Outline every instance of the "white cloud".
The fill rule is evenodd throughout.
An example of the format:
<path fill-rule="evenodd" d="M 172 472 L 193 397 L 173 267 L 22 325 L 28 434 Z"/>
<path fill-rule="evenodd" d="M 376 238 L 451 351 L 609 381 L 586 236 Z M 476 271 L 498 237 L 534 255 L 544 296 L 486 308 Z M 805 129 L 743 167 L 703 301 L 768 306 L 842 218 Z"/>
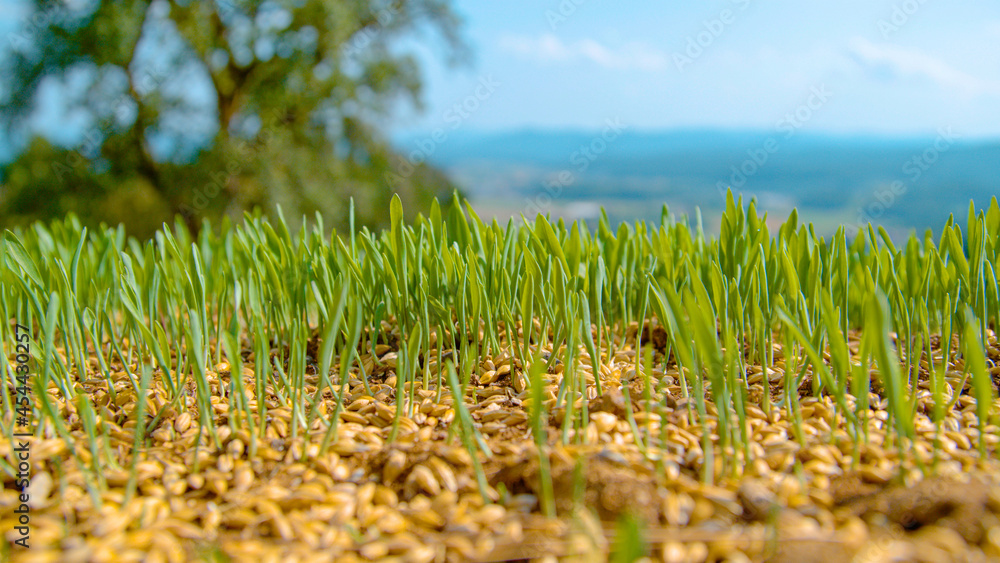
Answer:
<path fill-rule="evenodd" d="M 653 71 L 661 70 L 667 67 L 669 60 L 665 53 L 642 43 L 630 42 L 616 49 L 609 48 L 592 39 L 586 39 L 567 44 L 554 35 L 547 33 L 537 37 L 519 36 L 506 36 L 500 39 L 500 47 L 504 50 L 524 57 L 546 62 L 562 63 L 580 61 L 586 61 L 608 69 L 635 69 Z"/>
<path fill-rule="evenodd" d="M 943 89 L 950 90 L 967 98 L 987 94 L 1000 95 L 1000 81 L 974 76 L 954 68 L 941 59 L 925 54 L 919 51 L 886 44 L 875 44 L 863 38 L 858 37 L 851 40 L 849 47 L 849 56 L 864 69 L 875 76 L 892 79 L 907 78 L 917 78 L 931 81 Z"/>

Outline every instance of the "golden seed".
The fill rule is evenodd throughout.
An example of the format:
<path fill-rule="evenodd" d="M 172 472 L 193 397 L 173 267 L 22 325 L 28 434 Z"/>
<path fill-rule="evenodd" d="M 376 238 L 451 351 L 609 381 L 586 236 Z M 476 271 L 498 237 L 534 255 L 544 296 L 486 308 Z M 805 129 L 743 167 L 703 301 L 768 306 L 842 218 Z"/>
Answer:
<path fill-rule="evenodd" d="M 511 381 L 512 386 L 514 390 L 518 393 L 522 393 L 525 391 L 527 384 L 527 380 L 524 374 L 519 371 L 512 376 Z"/>
<path fill-rule="evenodd" d="M 478 380 L 480 385 L 487 385 L 493 383 L 498 377 L 496 370 L 491 370 L 485 372 L 479 376 Z"/>
<path fill-rule="evenodd" d="M 203 487 L 205 482 L 205 478 L 199 474 L 192 474 L 187 477 L 187 483 L 189 488 L 193 490 L 197 490 Z"/>
<path fill-rule="evenodd" d="M 228 489 L 228 482 L 224 479 L 220 478 L 216 478 L 208 481 L 207 486 L 208 489 L 217 495 L 221 496 L 225 494 Z"/>
<path fill-rule="evenodd" d="M 243 441 L 238 438 L 234 438 L 227 446 L 227 450 L 232 457 L 238 458 L 242 455 L 245 448 Z"/>
<path fill-rule="evenodd" d="M 384 558 L 388 555 L 389 551 L 386 543 L 381 541 L 373 541 L 365 544 L 359 550 L 360 554 L 365 558 L 371 560 L 379 560 Z"/>
<path fill-rule="evenodd" d="M 376 504 L 388 506 L 393 508 L 397 506 L 398 502 L 398 497 L 392 489 L 378 484 L 375 489 L 372 501 Z"/>
<path fill-rule="evenodd" d="M 406 457 L 404 453 L 398 450 L 391 451 L 383 468 L 382 479 L 383 483 L 387 486 L 395 482 L 405 468 L 406 464 Z"/>
<path fill-rule="evenodd" d="M 174 424 L 174 428 L 177 432 L 182 433 L 186 431 L 191 425 L 192 421 L 192 417 L 189 412 L 185 411 L 175 419 Z"/>
<path fill-rule="evenodd" d="M 395 419 L 396 415 L 396 410 L 380 402 L 375 404 L 376 414 L 387 422 L 391 422 Z"/>
<path fill-rule="evenodd" d="M 249 466 L 244 465 L 236 469 L 234 479 L 235 490 L 242 492 L 247 492 L 252 484 L 254 478 L 254 474 L 252 470 Z M 202 477 L 202 482 L 205 480 Z"/>
<path fill-rule="evenodd" d="M 441 453 L 445 460 L 455 466 L 469 466 L 472 464 L 472 460 L 467 450 L 457 447 L 452 447 L 448 448 L 445 448 Z"/>
<path fill-rule="evenodd" d="M 596 412 L 590 414 L 590 418 L 596 426 L 598 431 L 603 434 L 611 432 L 617 424 L 618 420 L 616 416 L 612 413 L 604 412 Z"/>
<path fill-rule="evenodd" d="M 497 410 L 492 410 L 482 415 L 480 419 L 483 423 L 505 419 L 509 416 L 509 412 L 504 410 L 496 409 Z"/>
<path fill-rule="evenodd" d="M 412 481 L 422 490 L 432 496 L 438 495 L 441 491 L 441 487 L 431 470 L 423 465 L 418 465 L 413 468 L 407 480 L 408 482 Z"/>
<path fill-rule="evenodd" d="M 403 531 L 406 527 L 406 520 L 397 512 L 395 510 L 387 509 L 383 515 L 378 520 L 377 524 L 379 529 L 385 533 L 390 534 L 395 534 Z"/>
<path fill-rule="evenodd" d="M 514 411 L 508 416 L 503 420 L 503 424 L 509 427 L 519 425 L 527 422 L 527 415 L 522 411 Z"/>
<path fill-rule="evenodd" d="M 234 464 L 234 460 L 232 456 L 228 454 L 224 454 L 219 456 L 217 466 L 219 471 L 225 474 L 229 473 L 233 470 Z"/>
<path fill-rule="evenodd" d="M 427 461 L 431 469 L 443 488 L 448 491 L 455 492 L 458 490 L 458 483 L 454 472 L 451 467 L 439 458 L 434 457 Z"/>
<path fill-rule="evenodd" d="M 869 465 L 865 465 L 859 468 L 858 472 L 866 482 L 877 484 L 886 484 L 891 478 L 891 473 L 890 471 Z"/>
<path fill-rule="evenodd" d="M 503 520 L 506 515 L 506 510 L 503 506 L 495 504 L 491 504 L 485 506 L 479 510 L 476 518 L 478 522 L 486 526 L 492 526 Z"/>
<path fill-rule="evenodd" d="M 661 549 L 661 558 L 666 563 L 684 563 L 688 560 L 686 551 L 682 543 L 672 541 L 670 542 L 665 542 Z"/>
<path fill-rule="evenodd" d="M 428 507 L 423 509 L 415 510 L 408 513 L 408 517 L 420 526 L 433 529 L 438 529 L 444 526 L 446 522 L 439 514 Z"/>

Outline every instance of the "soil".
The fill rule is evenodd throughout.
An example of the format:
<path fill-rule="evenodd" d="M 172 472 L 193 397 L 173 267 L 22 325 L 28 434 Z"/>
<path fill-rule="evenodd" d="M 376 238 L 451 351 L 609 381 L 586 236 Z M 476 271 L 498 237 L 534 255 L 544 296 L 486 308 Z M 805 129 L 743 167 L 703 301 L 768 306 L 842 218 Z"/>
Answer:
<path fill-rule="evenodd" d="M 629 513 L 649 523 L 659 522 L 660 516 L 660 504 L 657 486 L 651 475 L 638 473 L 630 468 L 624 459 L 617 459 L 613 453 L 606 450 L 577 460 L 570 460 L 553 456 L 550 470 L 557 512 L 570 513 L 577 502 L 594 509 L 602 521 L 614 521 Z M 541 499 L 542 491 L 539 459 L 535 456 L 510 458 L 497 461 L 494 466 L 487 469 L 490 484 L 494 486 L 501 483 L 513 494 L 531 494 Z M 582 478 L 574 474 L 578 471 L 582 472 Z"/>
<path fill-rule="evenodd" d="M 989 529 L 1000 524 L 1000 490 L 981 479 L 960 480 L 946 477 L 930 477 L 910 487 L 894 486 L 877 486 L 866 483 L 856 474 L 848 474 L 831 481 L 831 491 L 836 505 L 845 507 L 852 513 L 871 522 L 882 520 L 899 526 L 906 531 L 915 531 L 923 527 L 932 525 L 945 527 L 955 531 L 971 544 L 980 544 Z"/>

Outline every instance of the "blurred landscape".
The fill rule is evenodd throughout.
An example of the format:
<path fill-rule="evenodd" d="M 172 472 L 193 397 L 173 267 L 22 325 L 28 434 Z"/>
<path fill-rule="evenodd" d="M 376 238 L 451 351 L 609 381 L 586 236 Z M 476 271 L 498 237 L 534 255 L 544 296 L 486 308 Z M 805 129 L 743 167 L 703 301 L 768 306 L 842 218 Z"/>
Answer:
<path fill-rule="evenodd" d="M 571 219 L 596 219 L 602 205 L 613 222 L 639 218 L 658 222 L 663 202 L 675 216 L 687 215 L 694 220 L 696 206 L 704 213 L 706 231 L 717 231 L 716 219 L 725 205 L 725 189 L 732 185 L 734 193 L 756 198 L 759 206 L 776 224 L 784 220 L 795 207 L 801 219 L 815 223 L 818 234 L 830 234 L 843 224 L 851 230 L 869 222 L 884 226 L 894 237 L 941 227 L 951 213 L 963 220 L 971 200 L 984 207 L 997 192 L 997 179 L 1000 175 L 1000 141 L 965 140 L 950 135 L 900 137 L 801 133 L 791 136 L 766 131 L 707 129 L 623 132 L 599 153 L 590 148 L 601 132 L 529 129 L 500 133 L 457 133 L 435 148 L 429 160 L 446 171 L 468 194 L 481 216 L 533 216 L 540 212 Z M 425 136 L 414 135 L 397 139 L 399 151 L 418 150 Z M 569 182 L 559 182 L 560 172 Z"/>
<path fill-rule="evenodd" d="M 1000 7 L 971 2 L 898 4 L 891 1 L 811 5 L 805 14 L 798 3 L 724 0 L 678 5 L 513 0 L 505 5 L 434 0 L 141 2 L 50 3 L 43 0 L 0 0 L 0 158 L 0 223 L 12 228 L 75 214 L 88 227 L 119 224 L 140 239 L 179 219 L 192 231 L 257 210 L 274 218 L 279 207 L 292 226 L 318 216 L 330 228 L 386 227 L 390 197 L 400 195 L 409 220 L 429 210 L 431 201 L 461 190 L 484 218 L 534 217 L 539 213 L 593 224 L 603 207 L 610 221 L 660 220 L 664 204 L 675 217 L 701 215 L 704 231 L 715 234 L 728 189 L 756 203 L 776 226 L 794 210 L 822 236 L 844 225 L 850 237 L 869 222 L 885 227 L 894 238 L 941 227 L 952 213 L 963 221 L 971 200 L 984 209 L 997 192 L 1000 169 L 1000 72 Z"/>

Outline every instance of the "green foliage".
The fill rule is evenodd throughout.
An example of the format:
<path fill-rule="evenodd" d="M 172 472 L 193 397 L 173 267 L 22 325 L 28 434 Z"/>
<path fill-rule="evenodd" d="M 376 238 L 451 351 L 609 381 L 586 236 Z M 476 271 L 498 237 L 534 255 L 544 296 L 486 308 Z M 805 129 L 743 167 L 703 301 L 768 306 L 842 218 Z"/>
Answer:
<path fill-rule="evenodd" d="M 30 2 L 34 12 L 12 36 L 0 68 L 6 83 L 0 91 L 0 125 L 10 138 L 31 138 L 30 120 L 42 110 L 39 94 L 44 84 L 61 86 L 65 104 L 84 119 L 83 137 L 65 148 L 34 137 L 15 160 L 0 167 L 0 217 L 8 226 L 61 217 L 72 211 L 90 226 L 124 224 L 129 234 L 145 239 L 180 213 L 191 232 L 224 215 L 237 220 L 244 209 L 285 207 L 293 220 L 319 212 L 330 226 L 346 228 L 346 200 L 355 196 L 358 223 L 381 227 L 391 193 L 401 193 L 413 219 L 416 210 L 427 208 L 435 196 L 450 192 L 448 179 L 426 164 L 413 164 L 390 147 L 381 129 L 401 101 L 420 108 L 421 72 L 412 54 L 398 47 L 399 39 L 427 30 L 444 39 L 449 60 L 462 61 L 467 50 L 457 34 L 459 22 L 446 0 L 357 0 L 156 2 L 134 0 L 88 3 L 73 9 L 45 0 Z M 198 82 L 207 86 L 208 97 L 188 95 Z"/>
<path fill-rule="evenodd" d="M 614 563 L 632 563 L 648 556 L 649 549 L 643 533 L 645 524 L 631 514 L 625 513 L 616 523 L 616 534 L 609 560 Z"/>
<path fill-rule="evenodd" d="M 119 229 L 85 229 L 75 217 L 5 232 L 0 243 L 0 315 L 33 326 L 33 352 L 42 367 L 35 381 L 43 429 L 70 440 L 56 403 L 77 403 L 79 380 L 110 378 L 111 360 L 124 367 L 136 397 L 145 398 L 153 368 L 172 405 L 192 394 L 208 439 L 215 441 L 217 423 L 258 435 L 265 419 L 263 400 L 253 409 L 239 388 L 230 388 L 227 420 L 217 422 L 206 379 L 207 369 L 224 356 L 238 370 L 242 352 L 253 353 L 255 393 L 292 410 L 291 435 L 325 424 L 324 451 L 337 439 L 338 416 L 349 377 L 368 383 L 360 357 L 381 343 L 397 349 L 397 420 L 413 405 L 415 384 L 451 396 L 457 434 L 475 460 L 492 455 L 465 408 L 475 365 L 499 353 L 516 358 L 534 442 L 541 460 L 543 510 L 554 512 L 547 458 L 555 442 L 576 441 L 589 424 L 585 393 L 589 392 L 580 362 L 590 360 L 596 376 L 620 348 L 635 346 L 635 382 L 645 385 L 644 411 L 656 413 L 651 391 L 652 352 L 643 328 L 662 327 L 667 337 L 657 361 L 677 369 L 690 426 L 701 435 L 704 481 L 720 479 L 753 456 L 746 434 L 748 408 L 773 409 L 769 392 L 756 400 L 748 396 L 748 367 L 783 370 L 781 403 L 801 433 L 800 394 L 829 398 L 854 439 L 866 438 L 871 401 L 885 401 L 890 437 L 903 446 L 919 432 L 916 379 L 908 365 L 921 369 L 934 404 L 926 417 L 938 422 L 955 407 L 966 383 L 943 379 L 946 366 L 959 366 L 971 383 L 961 417 L 976 416 L 981 436 L 993 431 L 998 407 L 984 349 L 996 347 L 998 303 L 988 275 L 997 270 L 1000 232 L 996 199 L 986 213 L 968 215 L 965 241 L 956 224 L 946 225 L 940 245 L 914 238 L 899 248 L 871 228 L 848 243 L 843 231 L 827 242 L 793 216 L 771 238 L 753 203 L 733 202 L 723 217 L 727 239 L 713 241 L 666 215 L 655 229 L 643 223 L 613 227 L 602 219 L 595 231 L 538 217 L 518 225 L 482 222 L 457 199 L 443 209 L 435 201 L 428 216 L 405 222 L 401 200 L 389 205 L 390 229 L 328 237 L 321 221 L 292 233 L 280 213 L 274 222 L 246 213 L 243 223 L 191 233 L 182 222 L 142 243 Z M 93 472 L 86 484 L 95 499 L 100 498 L 100 465 L 106 442 L 81 404 Z M 305 392 L 306 342 L 314 332 L 319 336 L 320 383 L 314 395 Z M 662 446 L 643 422 L 626 416 L 642 452 Z M 340 400 L 332 417 L 319 415 L 316 401 L 327 390 Z M 563 367 L 556 396 L 545 389 L 557 360 Z M 547 421 L 559 412 L 563 432 L 548 432 Z M 401 338 L 390 340 L 382 321 L 396 327 Z M 605 392 L 624 383 L 616 378 L 603 381 Z M 158 422 L 138 426 L 137 441 Z M 4 420 L 0 432 L 11 438 L 13 424 Z M 980 455 L 989 456 L 991 445 L 981 439 Z M 878 396 L 869 393 L 873 380 L 881 388 Z M 0 399 L 11 404 L 7 384 Z M 487 495 L 480 467 L 476 478 Z M 626 406 L 637 399 L 624 391 Z"/>

